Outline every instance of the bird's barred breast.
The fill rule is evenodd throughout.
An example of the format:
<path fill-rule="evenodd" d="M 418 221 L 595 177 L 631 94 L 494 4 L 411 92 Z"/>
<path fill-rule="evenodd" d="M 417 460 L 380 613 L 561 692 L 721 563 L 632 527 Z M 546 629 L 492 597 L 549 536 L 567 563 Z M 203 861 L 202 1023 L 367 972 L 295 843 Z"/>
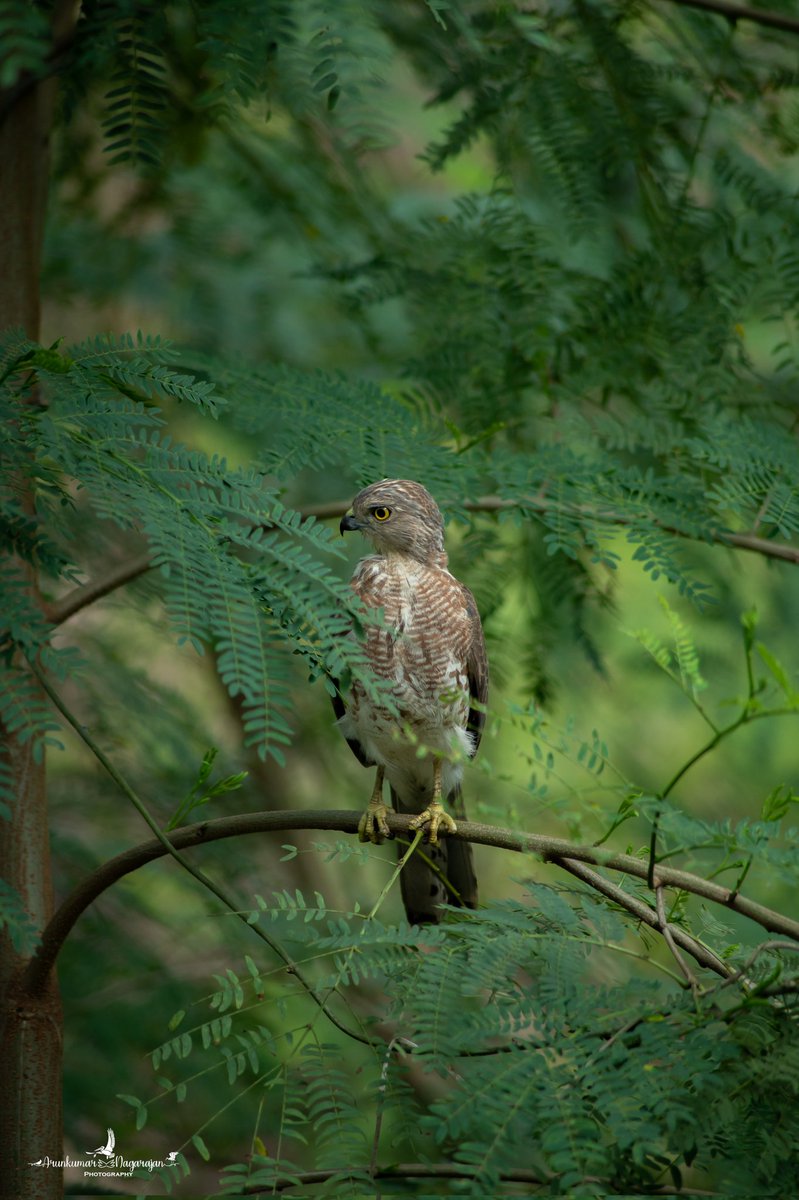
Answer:
<path fill-rule="evenodd" d="M 405 720 L 425 728 L 466 727 L 469 703 L 467 666 L 471 635 L 471 628 L 463 589 L 449 572 L 400 555 L 367 557 L 359 564 L 352 581 L 353 588 L 367 606 L 382 609 L 386 628 L 369 628 L 367 635 L 367 651 L 372 667 L 378 676 L 393 683 L 395 695 Z"/>

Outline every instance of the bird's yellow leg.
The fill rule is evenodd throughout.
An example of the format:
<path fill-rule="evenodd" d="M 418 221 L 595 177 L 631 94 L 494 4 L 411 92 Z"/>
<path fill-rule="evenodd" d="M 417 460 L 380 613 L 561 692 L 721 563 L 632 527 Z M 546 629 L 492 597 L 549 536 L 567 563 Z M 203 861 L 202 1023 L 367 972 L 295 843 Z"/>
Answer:
<path fill-rule="evenodd" d="M 441 758 L 435 758 L 433 765 L 434 776 L 433 783 L 433 792 L 430 805 L 410 821 L 409 826 L 411 830 L 417 830 L 425 826 L 425 837 L 427 842 L 432 845 L 437 845 L 439 830 L 448 833 L 455 833 L 457 829 L 456 821 L 446 812 L 441 803 L 442 787 L 442 762 Z"/>
<path fill-rule="evenodd" d="M 358 828 L 358 835 L 361 842 L 371 841 L 375 844 L 380 844 L 384 838 L 391 836 L 386 817 L 389 810 L 383 802 L 383 792 L 384 770 L 383 766 L 378 765 L 374 788 L 366 809 L 360 820 Z"/>

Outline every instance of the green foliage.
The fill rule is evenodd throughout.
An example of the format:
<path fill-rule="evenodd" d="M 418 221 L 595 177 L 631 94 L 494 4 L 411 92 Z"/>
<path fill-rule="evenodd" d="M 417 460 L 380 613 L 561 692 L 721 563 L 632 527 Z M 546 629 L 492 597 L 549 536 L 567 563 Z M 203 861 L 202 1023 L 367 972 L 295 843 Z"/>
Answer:
<path fill-rule="evenodd" d="M 205 753 L 195 781 L 181 802 L 167 826 L 168 831 L 186 822 L 191 814 L 199 807 L 220 796 L 239 790 L 247 776 L 247 772 L 243 771 L 230 775 L 211 783 L 210 778 L 214 762 L 218 753 L 217 747 L 211 747 Z"/>
<path fill-rule="evenodd" d="M 658 637 L 647 630 L 636 631 L 632 634 L 648 652 L 660 668 L 678 683 L 681 688 L 696 702 L 698 692 L 702 691 L 707 685 L 701 675 L 698 655 L 691 634 L 680 617 L 670 606 L 664 596 L 659 596 L 660 603 L 668 618 L 673 644 L 671 648 L 664 645 Z"/>
<path fill-rule="evenodd" d="M 223 1194 L 304 1182 L 302 1146 L 310 1147 L 329 1194 L 346 1194 L 369 1180 L 369 1164 L 380 1151 L 380 1126 L 399 1137 L 388 1163 L 407 1146 L 406 1122 L 416 1126 L 412 1153 L 427 1165 L 444 1158 L 463 1167 L 469 1195 L 499 1194 L 519 1162 L 519 1145 L 526 1146 L 524 1166 L 549 1194 L 646 1194 L 664 1183 L 712 1178 L 724 1194 L 780 1195 L 792 1179 L 793 1129 L 785 1092 L 768 1091 L 764 1052 L 779 1054 L 781 1085 L 794 1094 L 799 1046 L 792 1004 L 760 1000 L 757 991 L 795 965 L 799 949 L 762 955 L 750 970 L 751 998 L 726 996 L 722 985 L 705 988 L 701 1000 L 641 972 L 623 981 L 612 960 L 636 953 L 653 968 L 658 965 L 645 940 L 629 939 L 623 919 L 586 890 L 530 886 L 524 902 L 497 902 L 467 917 L 456 911 L 440 930 L 409 930 L 359 918 L 333 919 L 320 934 L 316 917 L 295 927 L 294 941 L 316 960 L 330 958 L 334 973 L 321 972 L 316 995 L 329 995 L 334 987 L 349 1006 L 343 987 L 373 979 L 373 1003 L 394 1033 L 388 1048 L 377 1040 L 367 1051 L 321 1040 L 319 1015 L 305 1014 L 296 996 L 288 1017 L 295 1034 L 281 1038 L 241 1027 L 238 1053 L 219 1045 L 220 1035 L 234 1041 L 241 1017 L 233 1015 L 203 1055 L 225 1067 L 230 1087 L 267 1089 L 281 1113 L 274 1157 L 262 1155 L 224 1169 Z M 407 1074 L 412 1066 L 438 1081 L 430 1103 L 408 1093 Z M 222 984 L 233 1008 L 246 1017 L 251 1009 L 233 976 Z M 371 1130 L 363 1122 L 364 1107 L 375 1090 L 380 1123 Z M 197 1057 L 183 1042 L 185 1060 Z M 763 1103 L 772 1119 L 761 1122 Z"/>
<path fill-rule="evenodd" d="M 233 1096 L 261 1093 L 252 1146 L 265 1102 L 274 1114 L 269 1146 L 223 1169 L 222 1194 L 294 1186 L 343 1196 L 375 1179 L 402 1178 L 405 1159 L 417 1163 L 421 1192 L 442 1161 L 461 1175 L 456 1194 L 497 1195 L 520 1176 L 519 1146 L 524 1144 L 523 1179 L 550 1194 L 645 1195 L 667 1186 L 711 1186 L 723 1194 L 780 1196 L 793 1176 L 794 1121 L 784 1118 L 786 1095 L 794 1095 L 797 1056 L 796 995 L 799 941 L 743 939 L 688 892 L 673 892 L 667 919 L 674 931 L 696 936 L 715 954 L 723 975 L 690 980 L 659 952 L 650 927 L 630 923 L 623 900 L 654 913 L 652 894 L 644 879 L 628 875 L 609 899 L 581 883 L 570 887 L 527 881 L 521 900 L 496 900 L 469 914 L 453 908 L 442 926 L 422 929 L 386 923 L 373 914 L 334 912 L 318 890 L 310 902 L 299 888 L 256 897 L 249 923 L 267 922 L 291 963 L 288 974 L 245 956 L 245 974 L 227 968 L 207 1002 L 212 1014 L 185 1030 L 185 1010 L 170 1021 L 170 1037 L 151 1053 L 155 1072 L 174 1058 L 179 1081 L 158 1076 L 159 1097 L 136 1102 L 138 1115 L 158 1098 L 184 1103 L 195 1079 L 210 1071 L 225 1078 Z M 732 892 L 765 877 L 797 885 L 797 829 L 787 824 L 796 796 L 782 784 L 764 798 L 758 820 L 700 819 L 666 799 L 636 793 L 634 817 L 659 821 L 659 860 L 699 861 L 711 877 L 734 871 Z M 569 761 L 595 782 L 614 766 L 599 734 L 553 729 L 541 714 L 517 708 L 510 716 L 514 729 L 534 746 L 531 758 L 552 782 Z M 689 627 L 666 604 L 665 613 L 675 640 L 675 678 L 691 701 L 699 656 Z M 779 670 L 770 691 L 739 699 L 741 714 L 720 731 L 708 753 L 748 721 L 783 710 Z M 437 1081 L 433 1088 L 408 1087 L 409 1071 Z M 753 617 L 748 613 L 744 659 L 752 652 Z M 769 1088 L 771 1054 L 783 1091 Z M 617 777 L 613 791 L 635 793 L 635 784 Z M 297 991 L 294 982 L 299 967 L 313 972 Z M 318 844 L 312 853 L 330 859 L 331 846 Z M 347 1027 L 367 1035 L 347 1044 Z M 296 860 L 297 847 L 285 846 L 287 860 Z M 334 1004 L 335 1029 L 326 1019 Z"/>
<path fill-rule="evenodd" d="M 37 73 L 44 68 L 50 45 L 50 33 L 48 21 L 40 7 L 22 0 L 4 0 L 0 6 L 0 88 L 10 88 L 27 72 Z"/>
<path fill-rule="evenodd" d="M 160 159 L 160 134 L 164 124 L 163 120 L 169 97 L 165 83 L 165 65 L 160 47 L 164 30 L 153 26 L 153 15 L 164 11 L 130 6 L 130 12 L 115 23 L 115 62 L 110 81 L 111 87 L 106 96 L 107 113 L 104 131 L 111 164 L 135 160 L 143 165 L 155 165 Z M 144 14 L 151 18 L 145 25 Z"/>
<path fill-rule="evenodd" d="M 115 341 L 105 338 L 72 349 L 71 356 L 44 354 L 24 344 L 9 352 L 3 396 L 9 417 L 21 430 L 9 449 L 10 467 L 20 478 L 36 479 L 43 463 L 47 488 L 42 490 L 40 525 L 25 516 L 13 488 L 6 489 L 3 521 L 8 549 L 57 578 L 75 578 L 67 551 L 73 518 L 85 518 L 85 509 L 73 501 L 68 490 L 76 486 L 97 516 L 144 537 L 178 641 L 190 643 L 199 653 L 212 647 L 220 677 L 231 695 L 241 701 L 246 744 L 281 761 L 281 747 L 290 741 L 287 649 L 303 656 L 315 674 L 322 666 L 335 678 L 357 676 L 374 689 L 358 644 L 341 636 L 351 627 L 351 592 L 321 558 L 340 552 L 327 529 L 286 509 L 255 467 L 231 470 L 224 459 L 188 449 L 162 432 L 166 422 L 156 401 L 165 397 L 192 404 L 213 417 L 220 401 L 209 382 L 169 370 L 162 364 L 169 347 L 140 335 Z M 3 604 L 11 645 L 64 676 L 69 651 L 49 649 L 50 629 L 19 575 L 9 571 L 3 579 Z M 12 670 L 4 695 L 4 719 L 20 738 L 43 739 L 52 722 L 28 674 Z M 33 368 L 49 400 L 45 410 L 25 406 L 26 379 Z M 58 549 L 45 544 L 39 530 L 45 528 L 58 540 Z"/>

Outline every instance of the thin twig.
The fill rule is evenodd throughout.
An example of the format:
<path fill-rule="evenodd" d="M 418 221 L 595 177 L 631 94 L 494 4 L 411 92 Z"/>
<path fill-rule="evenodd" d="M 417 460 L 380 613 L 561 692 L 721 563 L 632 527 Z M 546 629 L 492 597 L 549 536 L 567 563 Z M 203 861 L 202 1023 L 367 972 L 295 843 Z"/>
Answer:
<path fill-rule="evenodd" d="M 397 1042 L 397 1038 L 392 1038 L 387 1046 L 382 1065 L 377 1099 L 372 1146 L 369 1168 L 369 1172 L 374 1178 L 379 1172 L 378 1160 L 379 1149 L 386 1095 L 388 1072 L 392 1053 Z"/>
<path fill-rule="evenodd" d="M 758 25 L 790 33 L 799 34 L 799 20 L 785 14 L 730 2 L 730 0 L 668 0 L 668 2 L 681 6 L 699 9 L 721 16 L 734 23 L 740 20 L 746 20 Z"/>
<path fill-rule="evenodd" d="M 742 967 L 733 972 L 729 976 L 722 984 L 718 985 L 719 989 L 732 985 L 745 977 L 759 956 L 763 953 L 775 950 L 784 950 L 794 953 L 799 953 L 799 947 L 795 943 L 778 940 L 770 940 L 757 946 L 752 952 Z"/>
<path fill-rule="evenodd" d="M 621 1037 L 637 1028 L 643 1019 L 641 1015 L 638 1014 L 616 1030 L 611 1036 L 604 1040 L 597 1050 L 586 1060 L 582 1070 L 584 1076 L 592 1064 Z"/>
<path fill-rule="evenodd" d="M 459 506 L 469 512 L 496 512 L 521 508 L 544 512 L 559 507 L 565 514 L 580 517 L 590 517 L 616 525 L 624 526 L 632 523 L 632 517 L 614 510 L 599 511 L 589 505 L 574 505 L 564 506 L 537 496 L 511 500 L 495 496 L 484 496 L 475 501 L 466 501 Z M 664 531 L 685 539 L 705 541 L 709 539 L 714 542 L 799 564 L 799 547 L 791 546 L 754 535 L 750 532 L 739 532 L 711 529 L 706 531 L 706 536 L 698 539 L 691 533 L 679 528 L 654 521 Z M 320 518 L 337 515 L 346 510 L 339 504 L 334 511 L 314 514 Z"/>
<path fill-rule="evenodd" d="M 678 966 L 695 997 L 698 989 L 697 981 L 677 947 L 674 935 L 675 931 L 669 925 L 666 914 L 663 893 L 663 886 L 659 885 L 655 892 L 658 921 L 658 927 Z"/>
<path fill-rule="evenodd" d="M 799 993 L 799 979 L 792 979 L 784 981 L 785 982 L 767 986 L 757 989 L 757 996 L 763 998 L 774 998 L 792 994 Z"/>
<path fill-rule="evenodd" d="M 153 565 L 150 552 L 144 552 L 109 569 L 107 573 L 75 588 L 59 600 L 45 606 L 45 614 L 50 622 L 55 625 L 62 623 L 77 612 L 149 571 Z"/>
<path fill-rule="evenodd" d="M 665 801 L 677 785 L 693 766 L 717 747 L 721 741 L 733 733 L 743 725 L 759 717 L 762 713 L 754 713 L 751 706 L 756 692 L 751 663 L 751 649 L 747 644 L 744 634 L 746 653 L 748 680 L 748 696 L 737 718 L 723 728 L 714 727 L 714 736 L 682 764 L 659 795 L 659 801 Z M 662 809 L 658 806 L 654 812 L 649 846 L 648 885 L 652 890 L 655 886 L 654 878 L 657 861 L 657 842 Z"/>
<path fill-rule="evenodd" d="M 558 865 L 628 911 L 638 919 L 653 929 L 662 931 L 658 916 L 643 900 L 631 895 L 582 863 L 569 858 L 562 858 Z M 701 965 L 728 979 L 732 969 L 706 946 L 681 929 L 670 929 L 671 936 Z"/>

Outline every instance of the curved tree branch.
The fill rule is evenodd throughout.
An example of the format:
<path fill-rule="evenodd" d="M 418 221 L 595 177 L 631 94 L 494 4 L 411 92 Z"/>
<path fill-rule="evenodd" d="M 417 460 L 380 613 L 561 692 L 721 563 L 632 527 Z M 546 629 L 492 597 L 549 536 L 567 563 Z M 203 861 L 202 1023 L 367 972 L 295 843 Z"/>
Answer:
<path fill-rule="evenodd" d="M 35 661 L 28 659 L 29 667 L 57 709 L 73 728 L 156 836 L 155 842 L 161 855 L 170 855 L 198 882 L 217 898 L 228 911 L 243 921 L 247 919 L 227 891 L 184 857 L 175 843 L 162 829 L 146 805 L 116 768 L 85 727 L 78 722 Z M 334 1025 L 348 1036 L 366 1045 L 373 1044 L 367 1035 L 348 1029 L 328 1007 L 327 1001 L 335 988 L 331 988 L 325 997 L 320 997 L 305 978 L 304 974 L 283 947 L 263 929 L 257 926 L 252 930 L 282 961 L 287 970 L 295 976 L 306 992 Z M 40 960 L 37 952 L 29 962 L 21 978 L 20 993 L 33 998 L 47 986 L 47 974 L 36 976 Z M 54 963 L 59 949 L 64 937 L 49 960 L 48 974 Z M 46 945 L 44 937 L 40 950 Z M 63 936 L 68 935 L 70 924 Z"/>
<path fill-rule="evenodd" d="M 562 867 L 621 904 L 638 917 L 657 929 L 659 925 L 656 913 L 600 876 L 574 868 L 580 863 L 590 864 L 645 880 L 647 876 L 647 861 L 630 855 L 610 853 L 599 847 L 574 844 L 564 839 L 504 829 L 475 822 L 460 821 L 455 837 L 482 845 L 539 855 L 543 860 Z M 43 984 L 65 940 L 80 915 L 103 892 L 121 878 L 169 852 L 161 841 L 155 839 L 132 847 L 106 862 L 79 884 L 61 905 L 43 932 L 42 941 L 27 970 L 22 987 L 27 994 L 35 994 Z M 357 833 L 361 812 L 347 810 L 286 810 L 237 815 L 194 824 L 172 831 L 169 839 L 174 850 L 180 851 L 221 839 L 249 834 L 306 829 Z M 799 941 L 799 923 L 732 890 L 685 871 L 658 865 L 655 872 L 655 886 L 684 890 L 738 912 L 768 930 Z M 408 815 L 389 814 L 387 820 L 392 833 L 412 837 Z M 679 943 L 704 965 L 717 970 L 708 959 L 698 958 L 694 939 L 690 938 Z"/>
<path fill-rule="evenodd" d="M 55 625 L 62 623 L 77 612 L 101 598 L 150 570 L 152 566 L 150 553 L 145 551 L 109 569 L 107 573 L 76 587 L 59 600 L 50 603 L 47 609 L 48 619 Z"/>

